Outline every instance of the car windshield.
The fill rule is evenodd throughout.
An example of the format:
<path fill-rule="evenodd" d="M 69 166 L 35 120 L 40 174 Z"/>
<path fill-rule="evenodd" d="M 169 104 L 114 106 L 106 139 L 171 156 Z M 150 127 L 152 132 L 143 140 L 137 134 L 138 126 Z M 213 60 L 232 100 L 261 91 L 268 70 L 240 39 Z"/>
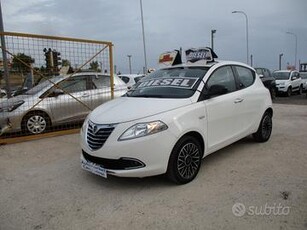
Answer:
<path fill-rule="evenodd" d="M 209 68 L 207 67 L 175 67 L 177 68 L 162 69 L 156 71 L 141 79 L 125 96 L 132 97 L 140 97 L 163 98 L 187 98 L 192 96 L 197 88 L 201 80 L 207 72 Z"/>
<path fill-rule="evenodd" d="M 51 86 L 53 85 L 49 82 L 51 81 L 55 83 L 59 82 L 62 78 L 63 80 L 63 76 L 58 76 L 53 78 L 52 79 L 46 80 L 40 83 L 31 89 L 25 92 L 24 94 L 27 95 L 34 95 L 38 93 L 46 87 L 50 85 Z"/>
<path fill-rule="evenodd" d="M 288 80 L 290 75 L 290 72 L 275 72 L 274 71 L 273 76 L 276 80 Z"/>

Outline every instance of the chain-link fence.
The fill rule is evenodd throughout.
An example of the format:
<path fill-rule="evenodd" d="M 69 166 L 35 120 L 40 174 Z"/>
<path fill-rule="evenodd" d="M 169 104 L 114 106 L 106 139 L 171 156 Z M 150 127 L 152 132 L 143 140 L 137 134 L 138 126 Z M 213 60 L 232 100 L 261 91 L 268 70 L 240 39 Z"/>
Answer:
<path fill-rule="evenodd" d="M 56 37 L 5 32 L 0 34 L 2 55 L 0 62 L 0 86 L 1 90 L 0 107 L 0 144 L 2 139 L 18 136 L 23 136 L 31 134 L 41 134 L 47 132 L 79 128 L 88 113 L 101 104 L 125 93 L 127 88 L 125 84 L 118 77 L 113 74 L 112 51 L 112 43 L 108 42 Z"/>

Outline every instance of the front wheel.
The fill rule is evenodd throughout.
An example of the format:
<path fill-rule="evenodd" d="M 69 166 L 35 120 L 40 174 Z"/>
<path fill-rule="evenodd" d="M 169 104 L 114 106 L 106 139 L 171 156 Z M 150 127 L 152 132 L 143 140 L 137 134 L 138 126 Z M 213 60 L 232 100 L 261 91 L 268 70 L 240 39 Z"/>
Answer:
<path fill-rule="evenodd" d="M 263 116 L 259 126 L 257 132 L 253 134 L 254 139 L 258 142 L 264 142 L 268 141 L 271 135 L 272 131 L 272 115 L 268 112 L 266 112 Z"/>
<path fill-rule="evenodd" d="M 172 181 L 178 184 L 184 184 L 189 182 L 193 180 L 197 175 L 201 165 L 202 153 L 202 148 L 198 140 L 191 136 L 185 136 L 178 141 L 175 146 L 171 154 L 168 165 L 167 173 L 167 177 Z"/>
<path fill-rule="evenodd" d="M 292 94 L 292 88 L 290 86 L 287 91 L 287 95 L 289 98 Z"/>
<path fill-rule="evenodd" d="M 301 95 L 303 94 L 303 87 L 304 86 L 300 85 L 298 94 Z"/>
<path fill-rule="evenodd" d="M 26 133 L 35 134 L 39 134 L 45 132 L 50 126 L 50 122 L 51 124 L 49 117 L 45 114 L 41 112 L 36 112 L 38 113 L 33 113 L 27 114 L 24 118 L 22 122 L 22 130 Z"/>

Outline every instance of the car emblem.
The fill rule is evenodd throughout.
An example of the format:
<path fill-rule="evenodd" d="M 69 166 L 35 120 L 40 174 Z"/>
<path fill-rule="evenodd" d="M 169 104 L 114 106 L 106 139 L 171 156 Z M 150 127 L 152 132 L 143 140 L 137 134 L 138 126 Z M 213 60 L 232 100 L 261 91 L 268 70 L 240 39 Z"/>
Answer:
<path fill-rule="evenodd" d="M 96 134 L 98 132 L 98 128 L 95 124 L 93 127 L 93 133 Z"/>

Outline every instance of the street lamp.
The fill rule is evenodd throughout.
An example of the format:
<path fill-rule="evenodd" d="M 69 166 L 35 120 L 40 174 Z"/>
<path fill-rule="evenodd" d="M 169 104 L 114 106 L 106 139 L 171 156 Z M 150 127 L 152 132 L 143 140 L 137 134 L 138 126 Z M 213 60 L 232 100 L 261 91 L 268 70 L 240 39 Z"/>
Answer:
<path fill-rule="evenodd" d="M 131 59 L 132 55 L 127 55 L 129 63 L 129 73 L 132 74 L 131 65 Z"/>
<path fill-rule="evenodd" d="M 244 15 L 246 19 L 246 40 L 247 50 L 247 54 L 246 59 L 248 65 L 249 63 L 249 49 L 248 34 L 248 18 L 246 13 L 242 11 L 234 11 L 231 13 L 240 13 Z"/>
<path fill-rule="evenodd" d="M 281 61 L 283 54 L 282 52 L 280 55 L 279 53 L 279 70 L 281 70 Z"/>
<path fill-rule="evenodd" d="M 216 32 L 216 30 L 211 30 L 211 49 L 214 50 L 214 35 Z"/>
<path fill-rule="evenodd" d="M 142 0 L 140 0 L 141 17 L 142 27 L 143 44 L 144 56 L 145 67 L 145 71 L 144 72 L 148 70 L 147 65 L 147 59 L 146 50 L 145 37 L 144 24 L 143 13 Z"/>
<path fill-rule="evenodd" d="M 296 70 L 297 56 L 297 35 L 291 32 L 286 32 L 286 33 L 294 36 L 295 38 L 295 63 L 294 61 L 295 68 Z"/>

